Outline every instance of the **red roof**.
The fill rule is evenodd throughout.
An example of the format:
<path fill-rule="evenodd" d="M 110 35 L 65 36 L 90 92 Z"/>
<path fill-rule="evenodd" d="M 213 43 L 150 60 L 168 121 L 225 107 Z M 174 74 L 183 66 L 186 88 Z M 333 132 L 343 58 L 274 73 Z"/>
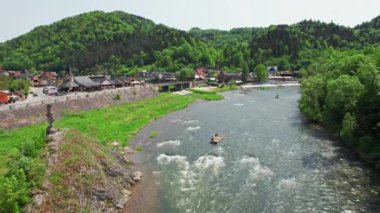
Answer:
<path fill-rule="evenodd" d="M 50 80 L 54 80 L 56 77 L 56 73 L 52 72 L 42 72 L 44 73 L 33 76 L 32 80 L 33 79 L 34 80 L 45 79 Z"/>
<path fill-rule="evenodd" d="M 22 76 L 21 71 L 8 71 L 9 75 L 9 77 L 16 78 L 20 78 Z"/>
<path fill-rule="evenodd" d="M 200 67 L 195 70 L 197 76 L 198 76 L 203 79 L 204 78 L 205 78 L 207 73 L 207 69 L 202 67 Z"/>

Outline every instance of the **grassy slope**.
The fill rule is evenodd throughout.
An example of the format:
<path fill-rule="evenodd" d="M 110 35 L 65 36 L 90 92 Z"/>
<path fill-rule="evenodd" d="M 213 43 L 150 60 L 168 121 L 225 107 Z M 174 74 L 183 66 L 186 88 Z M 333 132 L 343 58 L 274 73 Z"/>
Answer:
<path fill-rule="evenodd" d="M 41 141 L 45 139 L 44 135 L 46 127 L 46 124 L 37 124 L 39 125 L 34 125 L 26 127 L 15 129 L 17 130 L 0 130 L 0 175 L 4 175 L 7 170 L 7 164 L 9 160 L 10 156 L 18 154 L 18 149 L 22 143 L 32 141 Z"/>
<path fill-rule="evenodd" d="M 135 135 L 138 131 L 152 120 L 159 118 L 171 112 L 181 110 L 197 99 L 212 100 L 219 100 L 223 98 L 220 94 L 192 94 L 183 96 L 168 94 L 161 94 L 160 96 L 136 102 L 100 109 L 76 113 L 70 113 L 66 115 L 61 119 L 56 122 L 56 126 L 75 129 L 88 136 L 103 143 L 111 141 L 119 141 L 124 145 L 128 145 L 128 140 Z M 38 124 L 12 130 L 5 130 L 0 132 L 0 175 L 4 175 L 7 170 L 7 164 L 13 155 L 18 154 L 18 147 L 24 142 L 28 140 L 44 140 L 44 135 L 46 124 Z"/>
<path fill-rule="evenodd" d="M 114 199 L 108 199 L 104 201 L 112 208 L 115 198 L 119 197 L 123 187 L 127 188 L 129 183 L 125 182 L 125 176 L 120 174 L 112 176 L 107 173 L 111 168 L 116 168 L 123 172 L 127 165 L 123 165 L 112 155 L 112 151 L 108 147 L 104 146 L 74 130 L 69 130 L 64 132 L 61 143 L 57 151 L 58 155 L 58 159 L 54 166 L 49 168 L 51 174 L 43 181 L 47 191 L 47 196 L 40 209 L 35 209 L 39 207 L 33 207 L 34 211 L 40 211 L 63 212 L 67 211 L 76 212 L 86 211 L 91 212 L 97 211 L 95 207 L 99 208 L 97 199 L 93 197 L 97 189 L 103 189 L 108 193 L 103 193 L 110 196 Z"/>

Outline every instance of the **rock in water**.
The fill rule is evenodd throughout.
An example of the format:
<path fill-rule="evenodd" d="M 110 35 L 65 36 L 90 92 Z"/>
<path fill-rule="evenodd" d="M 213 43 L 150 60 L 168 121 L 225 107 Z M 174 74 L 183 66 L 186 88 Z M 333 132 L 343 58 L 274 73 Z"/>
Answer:
<path fill-rule="evenodd" d="M 140 181 L 142 177 L 142 173 L 139 171 L 135 171 L 134 173 L 133 171 L 132 180 L 138 182 L 136 181 Z"/>

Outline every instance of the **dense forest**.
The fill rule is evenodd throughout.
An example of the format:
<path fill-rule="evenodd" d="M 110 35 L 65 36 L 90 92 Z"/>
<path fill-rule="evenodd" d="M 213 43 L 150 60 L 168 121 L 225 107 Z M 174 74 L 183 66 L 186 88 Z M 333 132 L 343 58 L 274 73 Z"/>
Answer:
<path fill-rule="evenodd" d="M 375 163 L 377 168 L 380 168 L 380 46 L 374 46 L 359 50 L 347 50 L 341 51 L 331 50 L 323 52 L 321 56 L 311 65 L 307 69 L 303 70 L 304 79 L 301 85 L 301 98 L 299 104 L 299 108 L 309 120 L 322 124 L 332 133 L 338 136 L 345 142 L 351 146 L 355 147 L 364 158 L 371 162 Z"/>
<path fill-rule="evenodd" d="M 307 20 L 291 25 L 278 25 L 265 28 L 238 28 L 227 31 L 219 30 L 202 30 L 198 28 L 194 28 L 187 32 L 157 24 L 144 18 L 118 11 L 109 13 L 97 11 L 67 18 L 47 26 L 41 26 L 24 35 L 0 44 L 0 64 L 4 69 L 15 70 L 49 70 L 61 72 L 68 70 L 69 65 L 74 68 L 75 74 L 104 73 L 118 75 L 133 73 L 139 70 L 152 70 L 174 72 L 184 69 L 202 66 L 214 69 L 222 69 L 229 72 L 241 71 L 245 66 L 252 72 L 257 64 L 276 65 L 282 70 L 299 70 L 312 64 L 314 59 L 320 56 L 322 50 L 331 49 L 361 49 L 373 44 L 380 42 L 379 17 L 352 28 L 329 23 Z"/>

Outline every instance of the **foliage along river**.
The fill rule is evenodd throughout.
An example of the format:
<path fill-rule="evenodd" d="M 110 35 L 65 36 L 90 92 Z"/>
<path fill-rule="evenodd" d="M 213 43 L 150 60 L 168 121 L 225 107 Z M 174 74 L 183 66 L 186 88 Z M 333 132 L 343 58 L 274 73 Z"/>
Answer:
<path fill-rule="evenodd" d="M 299 88 L 291 87 L 266 90 L 233 91 L 224 93 L 225 99 L 221 101 L 196 103 L 181 111 L 173 113 L 152 123 L 138 133 L 131 145 L 143 144 L 144 150 L 141 154 L 141 164 L 151 172 L 147 172 L 143 182 L 137 192 L 137 196 L 129 206 L 133 212 L 300 212 L 380 212 L 380 184 L 372 178 L 376 175 L 364 167 L 352 157 L 354 154 L 329 138 L 324 132 L 315 126 L 306 124 L 297 107 L 299 96 Z M 226 137 L 218 146 L 209 143 L 211 136 L 216 132 Z M 157 131 L 157 136 L 151 139 L 147 137 L 151 131 Z M 274 99 L 277 93 L 280 99 Z"/>

